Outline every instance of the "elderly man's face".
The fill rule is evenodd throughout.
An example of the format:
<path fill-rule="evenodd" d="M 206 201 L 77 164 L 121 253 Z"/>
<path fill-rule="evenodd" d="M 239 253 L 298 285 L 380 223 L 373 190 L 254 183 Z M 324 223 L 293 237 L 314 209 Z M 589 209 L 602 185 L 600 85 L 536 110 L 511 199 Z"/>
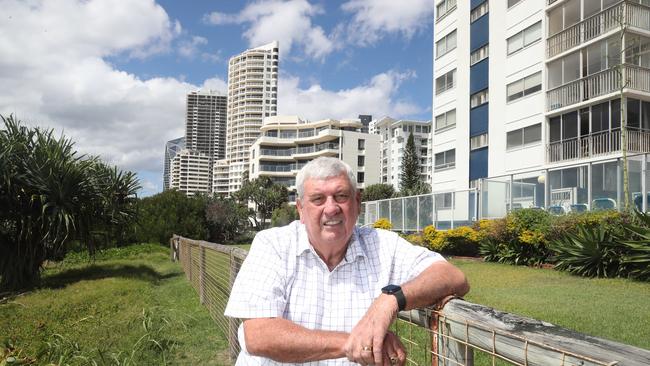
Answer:
<path fill-rule="evenodd" d="M 346 175 L 342 174 L 335 177 L 331 177 L 323 180 L 305 179 L 303 197 L 296 202 L 301 222 L 305 225 L 312 245 L 316 247 L 327 245 L 339 245 L 347 243 L 352 234 L 360 209 L 360 192 L 354 192 Z"/>

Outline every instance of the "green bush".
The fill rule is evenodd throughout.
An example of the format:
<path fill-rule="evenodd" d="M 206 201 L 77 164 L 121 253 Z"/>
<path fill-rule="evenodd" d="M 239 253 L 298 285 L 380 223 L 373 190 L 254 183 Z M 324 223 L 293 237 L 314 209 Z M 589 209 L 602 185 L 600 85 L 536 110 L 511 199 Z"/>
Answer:
<path fill-rule="evenodd" d="M 546 212 L 538 209 L 525 209 L 512 212 L 502 219 L 490 220 L 481 220 L 477 226 L 479 246 L 478 252 L 485 257 L 485 260 L 518 265 L 539 265 L 546 262 L 550 254 L 546 245 L 547 241 L 546 236 L 550 229 L 552 217 Z"/>
<path fill-rule="evenodd" d="M 187 197 L 184 193 L 174 190 L 168 190 L 161 193 L 141 199 L 138 204 L 140 215 L 137 237 L 139 242 L 155 242 L 163 244 L 168 244 L 170 238 L 175 234 L 198 240 L 207 240 L 209 235 L 205 215 L 208 200 L 205 196 L 198 195 Z"/>
<path fill-rule="evenodd" d="M 478 254 L 478 236 L 476 231 L 470 227 L 462 226 L 444 231 L 438 231 L 432 226 L 426 226 L 422 235 L 424 243 L 432 250 L 441 253 L 451 255 L 470 256 L 474 256 Z"/>
<path fill-rule="evenodd" d="M 390 221 L 386 218 L 379 218 L 373 225 L 374 226 L 372 227 L 386 230 L 390 230 L 392 229 L 392 225 Z"/>
<path fill-rule="evenodd" d="M 284 226 L 294 221 L 299 219 L 299 215 L 295 206 L 285 203 L 280 207 L 273 210 L 271 217 L 271 226 L 273 227 Z"/>
<path fill-rule="evenodd" d="M 615 239 L 610 230 L 603 226 L 593 226 L 581 224 L 577 229 L 577 233 L 568 233 L 563 237 L 549 243 L 550 248 L 554 253 L 554 259 L 557 269 L 587 277 L 617 277 L 621 275 L 620 259 L 622 255 L 622 247 L 616 243 Z"/>

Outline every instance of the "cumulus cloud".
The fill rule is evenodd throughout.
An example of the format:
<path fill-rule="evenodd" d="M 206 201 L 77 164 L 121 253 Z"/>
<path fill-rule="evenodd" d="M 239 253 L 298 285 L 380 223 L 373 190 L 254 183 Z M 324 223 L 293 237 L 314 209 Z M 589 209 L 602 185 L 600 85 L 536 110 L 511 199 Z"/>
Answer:
<path fill-rule="evenodd" d="M 416 77 L 415 72 L 411 71 L 400 72 L 393 70 L 375 75 L 368 83 L 352 88 L 333 91 L 323 89 L 318 83 L 313 83 L 305 89 L 300 87 L 301 80 L 294 76 L 283 77 L 279 82 L 278 110 L 280 114 L 298 115 L 311 120 L 317 120 L 329 118 L 341 119 L 346 118 L 355 118 L 360 114 L 371 114 L 377 117 L 387 115 L 398 118 L 420 113 L 424 110 L 412 102 L 399 98 L 399 88 L 403 82 Z"/>
<path fill-rule="evenodd" d="M 327 37 L 323 29 L 312 24 L 311 17 L 323 13 L 323 9 L 319 6 L 310 4 L 307 0 L 271 0 L 269 1 L 260 1 L 249 4 L 240 12 L 236 14 L 228 14 L 216 12 L 205 15 L 204 19 L 207 23 L 216 25 L 231 24 L 247 24 L 248 28 L 243 35 L 248 40 L 250 47 L 257 47 L 277 39 L 280 43 L 280 52 L 284 58 L 297 46 L 301 48 L 306 56 L 316 59 L 322 59 L 333 51 L 335 47 L 333 40 Z"/>
<path fill-rule="evenodd" d="M 353 20 L 343 27 L 338 29 L 340 33 L 345 33 L 348 41 L 360 45 L 372 45 L 388 34 L 397 33 L 409 38 L 418 31 L 426 29 L 430 26 L 433 15 L 434 1 L 428 0 L 349 0 L 341 6 L 344 11 L 353 14 Z"/>
<path fill-rule="evenodd" d="M 165 141 L 183 135 L 183 122 L 185 93 L 198 87 L 173 78 L 153 78 L 144 80 L 132 74 L 117 69 L 105 60 L 109 56 L 122 55 L 145 57 L 155 52 L 168 52 L 174 37 L 181 33 L 180 25 L 170 19 L 165 11 L 152 0 L 134 0 L 127 2 L 104 0 L 81 1 L 67 0 L 53 0 L 33 1 L 5 0 L 0 2 L 3 14 L 0 20 L 0 47 L 3 51 L 0 65 L 0 114 L 15 113 L 19 119 L 63 132 L 74 140 L 79 151 L 100 156 L 107 161 L 124 169 L 160 171 L 162 163 L 162 147 Z M 210 82 L 219 86 L 216 79 Z"/>
<path fill-rule="evenodd" d="M 181 41 L 179 47 L 178 51 L 180 55 L 188 58 L 192 58 L 196 56 L 199 51 L 199 47 L 208 43 L 208 41 L 206 38 L 198 36 L 193 36 L 188 39 Z"/>

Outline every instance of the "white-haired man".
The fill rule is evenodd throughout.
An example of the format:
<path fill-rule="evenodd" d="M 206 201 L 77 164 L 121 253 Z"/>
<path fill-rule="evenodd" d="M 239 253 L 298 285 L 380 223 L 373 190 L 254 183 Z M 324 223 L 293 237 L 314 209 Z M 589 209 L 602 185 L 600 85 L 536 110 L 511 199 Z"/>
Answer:
<path fill-rule="evenodd" d="M 244 319 L 238 333 L 242 349 L 236 365 L 272 365 L 280 363 L 339 365 L 403 365 L 406 358 L 405 350 L 397 337 L 388 330 L 399 311 L 432 305 L 450 295 L 462 296 L 470 289 L 464 274 L 438 254 L 409 243 L 390 231 L 356 227 L 361 201 L 354 174 L 348 165 L 336 158 L 321 157 L 306 164 L 298 174 L 296 180 L 298 195 L 297 204 L 300 220 L 283 227 L 268 229 L 257 234 L 237 277 L 225 311 L 226 316 Z"/>

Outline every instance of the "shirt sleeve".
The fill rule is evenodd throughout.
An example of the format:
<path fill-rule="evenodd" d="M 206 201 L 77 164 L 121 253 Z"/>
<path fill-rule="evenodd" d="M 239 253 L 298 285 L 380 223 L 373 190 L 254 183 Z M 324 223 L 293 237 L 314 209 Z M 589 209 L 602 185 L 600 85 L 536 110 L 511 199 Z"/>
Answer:
<path fill-rule="evenodd" d="M 434 262 L 439 261 L 445 261 L 444 256 L 420 246 L 414 245 L 397 235 L 397 240 L 395 250 L 395 259 L 392 282 L 390 283 L 398 284 L 402 284 L 411 280 L 416 277 Z"/>
<path fill-rule="evenodd" d="M 278 317 L 283 314 L 286 304 L 286 278 L 285 274 L 286 262 L 283 253 L 279 249 L 278 242 L 269 231 L 258 233 L 253 241 L 250 250 L 239 271 L 233 286 L 224 314 L 229 317 L 246 319 L 251 318 Z"/>

